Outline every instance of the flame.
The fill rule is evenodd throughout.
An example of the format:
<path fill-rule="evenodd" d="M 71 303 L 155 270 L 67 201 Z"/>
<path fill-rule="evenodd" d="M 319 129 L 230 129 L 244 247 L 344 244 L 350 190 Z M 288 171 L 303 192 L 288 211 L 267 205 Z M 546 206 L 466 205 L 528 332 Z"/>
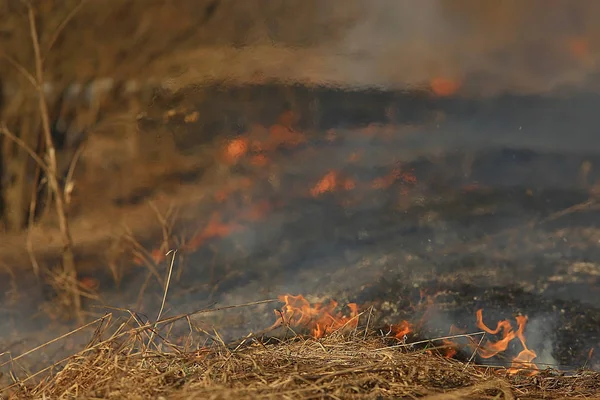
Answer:
<path fill-rule="evenodd" d="M 405 320 L 403 320 L 398 324 L 392 325 L 391 328 L 392 333 L 396 339 L 403 340 L 405 336 L 412 332 L 413 332 L 413 325 L 409 322 Z"/>
<path fill-rule="evenodd" d="M 445 97 L 454 95 L 460 88 L 462 84 L 458 81 L 440 77 L 433 79 L 430 83 L 431 90 L 436 96 Z"/>
<path fill-rule="evenodd" d="M 344 180 L 343 184 L 343 188 L 346 190 L 352 190 L 356 188 L 356 183 L 353 179 L 349 178 L 348 178 Z"/>
<path fill-rule="evenodd" d="M 271 138 L 270 148 L 275 148 L 282 145 L 288 145 L 292 147 L 299 145 L 305 141 L 303 134 L 295 131 L 289 127 L 280 124 L 276 124 L 270 127 L 269 131 Z"/>
<path fill-rule="evenodd" d="M 354 303 L 346 304 L 351 314 L 345 317 L 341 312 L 335 312 L 339 305 L 335 300 L 331 300 L 327 303 L 318 303 L 312 304 L 305 298 L 301 295 L 295 296 L 289 294 L 278 297 L 285 304 L 280 313 L 276 311 L 277 320 L 273 326 L 276 327 L 283 325 L 288 325 L 292 328 L 298 327 L 309 330 L 314 338 L 320 338 L 344 328 L 353 329 L 357 327 L 358 323 L 358 306 Z"/>
<path fill-rule="evenodd" d="M 161 248 L 155 248 L 157 249 L 153 249 L 150 253 L 150 257 L 152 261 L 156 264 L 160 263 L 166 259 L 166 251 L 165 251 Z M 144 265 L 147 260 L 145 260 L 141 257 L 140 256 L 136 256 L 133 260 L 135 264 L 140 266 Z"/>
<path fill-rule="evenodd" d="M 482 313 L 481 309 L 476 312 L 477 320 L 477 326 L 488 334 L 496 335 L 502 332 L 502 339 L 496 342 L 488 341 L 478 348 L 478 354 L 484 358 L 490 358 L 507 349 L 508 345 L 513 339 L 518 338 L 523 348 L 523 349 L 512 361 L 511 366 L 508 371 L 511 375 L 517 373 L 524 369 L 530 370 L 532 375 L 538 372 L 538 367 L 532 362 L 537 356 L 535 352 L 527 347 L 524 335 L 524 331 L 528 318 L 525 316 L 519 316 L 515 317 L 518 327 L 517 331 L 515 332 L 509 320 L 505 320 L 498 322 L 496 329 L 489 328 L 483 321 Z"/>
<path fill-rule="evenodd" d="M 225 149 L 225 153 L 224 157 L 227 162 L 231 164 L 238 162 L 240 158 L 246 155 L 249 149 L 249 142 L 248 138 L 242 137 L 238 137 L 230 141 L 229 141 Z"/>
<path fill-rule="evenodd" d="M 313 197 L 316 197 L 327 192 L 331 192 L 334 191 L 337 185 L 338 175 L 336 171 L 330 171 L 312 188 L 310 192 Z"/>
<path fill-rule="evenodd" d="M 311 304 L 304 296 L 287 294 L 278 298 L 285 304 L 280 311 L 275 309 L 276 320 L 270 329 L 278 328 L 284 325 L 294 328 L 298 327 L 309 330 L 314 338 L 320 338 L 344 328 L 355 329 L 358 325 L 358 305 L 350 302 L 347 306 L 351 314 L 347 316 L 338 311 L 338 304 L 335 300 L 331 300 L 327 303 L 319 303 Z M 530 375 L 538 374 L 539 369 L 533 361 L 537 356 L 535 352 L 527 347 L 524 332 L 528 318 L 524 316 L 515 317 L 518 327 L 516 332 L 508 320 L 499 321 L 495 329 L 488 327 L 483 321 L 483 310 L 479 309 L 476 313 L 478 328 L 491 335 L 502 334 L 502 339 L 495 342 L 489 340 L 478 346 L 471 337 L 467 337 L 476 348 L 477 353 L 483 358 L 490 358 L 506 350 L 511 340 L 518 338 L 523 349 L 511 362 L 508 373 L 516 374 L 528 369 Z M 407 320 L 403 320 L 398 324 L 390 325 L 390 333 L 398 340 L 405 341 L 407 335 L 420 328 Z M 453 358 L 458 352 L 459 345 L 454 337 L 442 340 L 443 345 L 442 350 L 444 357 Z M 450 336 L 464 334 L 464 331 L 453 325 L 450 328 Z M 426 305 L 431 306 L 432 297 L 426 296 Z M 426 317 L 427 312 L 421 319 L 421 324 Z"/>
<path fill-rule="evenodd" d="M 339 189 L 343 189 L 347 191 L 355 189 L 358 185 L 354 179 L 348 177 L 344 178 L 335 170 L 331 170 L 324 175 L 310 190 L 311 197 L 317 197 L 328 192 L 333 192 Z M 418 181 L 413 173 L 401 170 L 399 167 L 383 177 L 375 178 L 370 184 L 370 188 L 375 190 L 382 189 L 386 189 L 392 186 L 394 183 L 399 181 L 404 184 L 414 184 Z M 402 192 L 407 194 L 406 190 Z"/>
<path fill-rule="evenodd" d="M 324 177 L 320 179 L 317 183 L 310 191 L 311 197 L 317 197 L 325 193 L 329 192 L 333 192 L 341 188 L 347 191 L 353 190 L 357 187 L 357 183 L 354 179 L 347 177 L 341 177 L 337 171 L 332 170 L 327 173 Z"/>
<path fill-rule="evenodd" d="M 512 374 L 518 373 L 522 369 L 527 369 L 531 371 L 531 375 L 537 373 L 538 369 L 537 365 L 532 362 L 537 356 L 535 352 L 527 347 L 526 342 L 524 335 L 524 331 L 528 318 L 525 316 L 517 316 L 516 319 L 518 325 L 518 329 L 516 335 L 524 349 L 512 360 L 511 368 L 507 371 Z"/>
<path fill-rule="evenodd" d="M 190 250 L 192 251 L 197 249 L 201 246 L 208 240 L 214 238 L 223 238 L 238 230 L 242 229 L 243 227 L 236 223 L 222 223 L 220 214 L 216 212 L 211 215 L 211 216 L 207 225 L 202 231 L 190 239 L 183 248 L 183 250 Z"/>
<path fill-rule="evenodd" d="M 404 172 L 399 168 L 395 168 L 392 172 L 385 176 L 374 179 L 371 184 L 372 189 L 387 189 L 393 185 L 397 181 L 401 181 L 404 183 L 412 184 L 416 183 L 417 179 L 412 172 Z"/>

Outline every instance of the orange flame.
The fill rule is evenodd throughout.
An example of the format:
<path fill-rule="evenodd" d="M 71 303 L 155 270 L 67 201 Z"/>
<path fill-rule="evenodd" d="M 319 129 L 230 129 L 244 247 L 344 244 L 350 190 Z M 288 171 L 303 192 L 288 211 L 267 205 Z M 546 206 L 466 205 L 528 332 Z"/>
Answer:
<path fill-rule="evenodd" d="M 313 197 L 316 197 L 327 192 L 331 192 L 334 191 L 337 185 L 338 174 L 334 171 L 330 171 L 312 188 L 310 192 Z"/>
<path fill-rule="evenodd" d="M 183 250 L 195 250 L 201 246 L 207 240 L 214 238 L 222 238 L 228 236 L 233 232 L 242 229 L 242 226 L 235 223 L 222 223 L 220 214 L 216 212 L 212 214 L 206 227 L 199 233 L 190 239 L 183 248 Z"/>
<path fill-rule="evenodd" d="M 479 355 L 484 358 L 490 358 L 507 349 L 508 345 L 513 339 L 518 338 L 522 345 L 523 349 L 512 361 L 511 366 L 508 371 L 511 375 L 526 369 L 531 370 L 531 374 L 537 373 L 538 367 L 532 362 L 537 356 L 535 352 L 527 347 L 524 335 L 524 331 L 528 318 L 525 316 L 517 316 L 516 320 L 518 327 L 517 331 L 515 332 L 510 322 L 506 320 L 498 322 L 496 329 L 493 330 L 483 323 L 482 311 L 481 309 L 476 312 L 477 318 L 477 326 L 487 333 L 494 335 L 502 332 L 502 339 L 496 342 L 488 341 L 478 348 Z"/>
<path fill-rule="evenodd" d="M 167 252 L 162 249 L 158 248 L 157 249 L 153 249 L 150 253 L 150 257 L 152 261 L 156 264 L 160 263 L 166 259 L 166 253 Z M 134 257 L 133 262 L 137 265 L 143 265 L 149 260 L 144 260 L 141 256 L 138 256 Z"/>
<path fill-rule="evenodd" d="M 310 330 L 313 337 L 319 338 L 344 328 L 353 329 L 357 327 L 358 323 L 358 306 L 354 303 L 350 303 L 346 306 L 350 309 L 350 316 L 345 316 L 340 312 L 335 312 L 339 304 L 334 300 L 330 300 L 329 303 L 320 303 L 312 304 L 301 295 L 295 296 L 289 294 L 278 297 L 285 304 L 280 313 L 276 311 L 277 320 L 273 326 L 274 327 L 280 326 L 286 324 L 293 328 L 300 327 Z"/>
<path fill-rule="evenodd" d="M 339 189 L 343 189 L 347 191 L 352 190 L 356 188 L 357 184 L 352 178 L 347 177 L 345 178 L 340 176 L 338 172 L 332 170 L 327 173 L 324 177 L 320 179 L 310 191 L 311 197 L 317 197 L 325 193 L 329 192 L 333 192 Z"/>
<path fill-rule="evenodd" d="M 396 339 L 403 340 L 405 335 L 407 335 L 412 332 L 413 332 L 413 325 L 409 322 L 405 320 L 404 320 L 397 324 L 391 326 L 392 332 L 392 333 Z"/>
<path fill-rule="evenodd" d="M 247 153 L 249 148 L 249 139 L 242 137 L 238 137 L 228 142 L 225 151 L 225 161 L 231 164 L 235 163 Z"/>

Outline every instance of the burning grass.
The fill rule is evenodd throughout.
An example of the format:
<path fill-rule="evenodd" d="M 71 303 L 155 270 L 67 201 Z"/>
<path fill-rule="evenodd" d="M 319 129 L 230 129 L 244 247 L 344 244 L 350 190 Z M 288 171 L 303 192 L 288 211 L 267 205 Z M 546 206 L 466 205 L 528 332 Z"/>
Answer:
<path fill-rule="evenodd" d="M 224 343 L 217 333 L 203 333 L 213 341 L 195 345 L 191 333 L 182 341 L 170 338 L 175 322 L 187 322 L 192 333 L 191 315 L 172 317 L 153 323 L 143 323 L 134 312 L 128 320 L 111 323 L 111 313 L 87 325 L 98 325 L 87 348 L 54 365 L 15 383 L 7 390 L 7 398 L 111 398 L 128 399 L 151 398 L 199 398 L 224 399 L 228 398 L 361 399 L 390 398 L 463 399 L 567 398 L 600 396 L 600 373 L 580 372 L 567 375 L 550 370 L 542 371 L 534 375 L 521 373 L 513 374 L 510 369 L 477 365 L 472 358 L 465 362 L 452 359 L 444 352 L 448 337 L 408 344 L 394 336 L 359 325 L 356 305 L 350 306 L 350 317 L 334 312 L 335 302 L 312 305 L 300 296 L 286 296 L 286 304 L 274 325 L 260 334 L 255 334 L 233 343 Z M 316 318 L 321 321 L 333 318 L 329 325 L 306 323 Z M 312 310 L 312 314 L 295 314 L 299 310 Z M 312 333 L 308 337 L 299 333 L 307 330 Z M 275 338 L 277 329 L 285 331 Z M 455 335 L 470 339 L 474 335 Z M 17 365 L 19 356 L 12 360 Z"/>

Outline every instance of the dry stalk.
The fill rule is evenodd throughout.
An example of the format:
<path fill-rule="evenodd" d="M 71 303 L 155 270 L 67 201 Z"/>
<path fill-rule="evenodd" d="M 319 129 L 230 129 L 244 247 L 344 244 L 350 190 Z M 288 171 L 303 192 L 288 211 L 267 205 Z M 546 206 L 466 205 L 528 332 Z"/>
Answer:
<path fill-rule="evenodd" d="M 40 49 L 39 36 L 35 20 L 35 10 L 31 4 L 27 2 L 28 17 L 30 34 L 35 60 L 35 74 L 29 73 L 26 68 L 11 57 L 5 54 L 2 55 L 30 82 L 37 92 L 39 112 L 42 120 L 42 127 L 45 149 L 45 161 L 41 158 L 23 141 L 10 132 L 7 127 L 3 124 L 0 131 L 26 151 L 36 163 L 39 168 L 44 171 L 51 191 L 54 195 L 55 210 L 59 224 L 60 235 L 63 243 L 62 260 L 62 267 L 66 277 L 73 311 L 79 323 L 83 323 L 83 317 L 81 311 L 81 301 L 79 292 L 77 288 L 77 274 L 73 251 L 73 243 L 70 231 L 65 201 L 65 194 L 59 183 L 56 153 L 51 133 L 49 111 L 44 91 L 44 77 L 43 60 Z M 35 275 L 39 276 L 39 267 L 34 257 L 30 255 Z M 32 200 L 30 204 L 30 225 L 32 210 L 35 212 L 35 204 Z M 31 239 L 29 235 L 28 252 L 32 252 Z M 58 35 L 64 26 L 62 24 L 56 34 Z M 33 196 L 37 195 L 34 190 Z"/>
<path fill-rule="evenodd" d="M 83 316 L 81 310 L 81 300 L 79 292 L 77 289 L 77 272 L 74 259 L 73 246 L 65 202 L 64 193 L 60 186 L 58 179 L 58 172 L 56 154 L 51 132 L 48 107 L 43 89 L 44 80 L 43 61 L 40 49 L 39 37 L 35 20 L 35 12 L 32 5 L 28 4 L 28 15 L 30 27 L 30 32 L 35 58 L 35 71 L 38 94 L 38 99 L 39 109 L 42 120 L 42 129 L 45 140 L 46 156 L 47 160 L 47 177 L 50 188 L 54 195 L 54 203 L 59 225 L 63 245 L 62 258 L 62 267 L 64 271 L 70 291 L 74 313 L 79 323 L 83 323 Z"/>
<path fill-rule="evenodd" d="M 167 256 L 172 253 L 172 256 L 165 285 L 164 292 L 161 304 L 156 320 L 157 322 L 160 321 L 164 308 L 166 301 L 167 296 L 172 274 L 173 268 L 174 263 L 177 252 L 177 250 L 170 250 L 167 254 Z M 152 345 L 157 327 L 155 325 L 149 340 L 148 345 L 148 349 Z"/>

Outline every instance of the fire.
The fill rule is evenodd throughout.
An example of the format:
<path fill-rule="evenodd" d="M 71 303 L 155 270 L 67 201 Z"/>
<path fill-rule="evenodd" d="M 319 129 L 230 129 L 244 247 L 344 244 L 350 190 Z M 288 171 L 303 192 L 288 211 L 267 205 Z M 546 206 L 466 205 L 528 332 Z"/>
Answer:
<path fill-rule="evenodd" d="M 262 167 L 268 164 L 268 158 L 265 153 L 274 151 L 279 147 L 283 145 L 290 147 L 294 147 L 306 141 L 304 134 L 295 130 L 293 125 L 297 117 L 293 111 L 286 111 L 280 115 L 276 123 L 270 126 L 268 130 L 259 124 L 254 124 L 246 133 L 227 142 L 223 151 L 223 158 L 226 163 L 231 164 L 236 164 L 244 157 L 249 156 L 251 165 Z"/>
<path fill-rule="evenodd" d="M 354 179 L 347 177 L 343 177 L 337 171 L 331 170 L 324 175 L 313 187 L 310 191 L 311 197 L 317 197 L 328 192 L 334 192 L 339 189 L 352 190 L 357 187 L 357 183 Z M 399 181 L 406 184 L 415 184 L 417 180 L 415 176 L 410 172 L 403 171 L 399 168 L 396 168 L 388 174 L 382 177 L 375 178 L 370 184 L 370 188 L 376 190 L 383 189 L 387 189 L 395 183 Z"/>
<path fill-rule="evenodd" d="M 207 225 L 202 231 L 189 240 L 183 248 L 183 250 L 194 250 L 200 247 L 206 241 L 212 238 L 222 238 L 228 236 L 233 232 L 242 229 L 242 226 L 236 223 L 225 223 L 221 222 L 221 217 L 219 213 L 215 212 L 211 216 Z"/>
<path fill-rule="evenodd" d="M 155 264 L 159 264 L 160 263 L 166 259 L 166 250 L 165 252 L 162 248 L 158 248 L 152 250 L 149 255 L 151 259 Z M 146 261 L 141 257 L 138 256 L 134 257 L 133 262 L 137 265 L 144 265 Z"/>
<path fill-rule="evenodd" d="M 280 124 L 276 124 L 271 127 L 269 131 L 271 138 L 271 146 L 276 147 L 286 144 L 292 146 L 296 146 L 304 142 L 305 140 L 304 136 L 300 133 L 295 131 L 288 127 Z"/>
<path fill-rule="evenodd" d="M 432 92 L 436 95 L 441 97 L 445 97 L 454 95 L 461 87 L 461 83 L 458 81 L 440 77 L 433 79 L 430 83 L 430 87 Z"/>
<path fill-rule="evenodd" d="M 320 338 L 344 328 L 355 329 L 358 325 L 358 305 L 350 302 L 347 306 L 350 311 L 350 315 L 345 315 L 338 310 L 338 302 L 331 300 L 326 303 L 319 303 L 311 304 L 304 296 L 287 294 L 278 298 L 285 304 L 280 311 L 275 311 L 277 319 L 271 328 L 276 328 L 284 325 L 309 330 L 314 338 Z M 490 335 L 502 335 L 501 339 L 497 341 L 488 340 L 482 343 L 477 344 L 473 339 L 469 338 L 478 355 L 483 358 L 491 358 L 507 350 L 510 342 L 515 339 L 519 340 L 523 349 L 511 362 L 508 373 L 515 374 L 527 369 L 530 374 L 536 374 L 539 370 L 537 366 L 533 361 L 537 356 L 535 352 L 527 347 L 524 332 L 528 318 L 524 316 L 516 316 L 516 322 L 518 327 L 516 332 L 509 320 L 499 321 L 494 329 L 487 326 L 483 321 L 483 310 L 476 311 L 477 327 Z M 406 335 L 416 332 L 429 313 L 425 314 L 417 326 L 406 320 L 390 326 L 390 334 L 398 340 L 405 341 Z M 445 337 L 442 341 L 442 354 L 448 358 L 454 357 L 458 352 L 459 345 L 455 339 Z M 449 333 L 454 336 L 466 333 L 452 325 Z M 431 306 L 431 298 L 425 303 Z"/>
<path fill-rule="evenodd" d="M 537 373 L 538 367 L 532 362 L 537 356 L 535 352 L 527 347 L 524 335 L 524 331 L 528 318 L 525 316 L 517 316 L 516 320 L 518 327 L 516 333 L 509 320 L 505 320 L 498 322 L 496 329 L 489 328 L 483 321 L 482 311 L 481 309 L 476 312 L 477 320 L 477 326 L 485 332 L 489 334 L 495 335 L 502 332 L 502 339 L 496 342 L 488 341 L 478 348 L 478 354 L 483 358 L 490 358 L 506 350 L 509 344 L 513 339 L 518 338 L 523 348 L 523 349 L 513 360 L 508 372 L 513 375 L 523 369 L 530 369 L 532 374 Z"/>
<path fill-rule="evenodd" d="M 399 168 L 395 168 L 392 172 L 385 176 L 374 179 L 371 184 L 372 189 L 387 189 L 392 186 L 395 182 L 400 181 L 403 183 L 411 184 L 415 184 L 417 180 L 413 173 L 403 171 Z"/>
<path fill-rule="evenodd" d="M 235 163 L 247 153 L 249 148 L 249 140 L 243 137 L 239 137 L 230 141 L 227 145 L 225 151 L 225 160 L 229 163 Z"/>
<path fill-rule="evenodd" d="M 392 325 L 391 327 L 392 333 L 396 339 L 403 340 L 405 336 L 414 331 L 413 326 L 410 322 L 404 320 L 399 323 L 400 324 Z"/>
<path fill-rule="evenodd" d="M 293 328 L 297 327 L 309 330 L 314 338 L 320 338 L 344 328 L 353 329 L 357 327 L 358 323 L 358 306 L 354 303 L 346 304 L 351 314 L 345 317 L 341 312 L 337 311 L 338 304 L 335 300 L 331 300 L 327 303 L 320 303 L 312 304 L 305 298 L 301 295 L 295 296 L 289 294 L 278 297 L 285 304 L 280 313 L 276 311 L 277 320 L 273 326 L 276 327 L 283 325 L 287 325 Z"/>
<path fill-rule="evenodd" d="M 316 197 L 327 192 L 331 192 L 334 191 L 337 185 L 338 175 L 335 171 L 330 171 L 312 188 L 310 192 L 313 197 Z"/>
<path fill-rule="evenodd" d="M 347 191 L 355 189 L 357 185 L 355 181 L 351 178 L 339 176 L 342 175 L 336 171 L 331 170 L 324 177 L 320 179 L 317 183 L 310 191 L 311 197 L 317 197 L 328 192 L 333 192 L 339 189 L 343 189 Z"/>

